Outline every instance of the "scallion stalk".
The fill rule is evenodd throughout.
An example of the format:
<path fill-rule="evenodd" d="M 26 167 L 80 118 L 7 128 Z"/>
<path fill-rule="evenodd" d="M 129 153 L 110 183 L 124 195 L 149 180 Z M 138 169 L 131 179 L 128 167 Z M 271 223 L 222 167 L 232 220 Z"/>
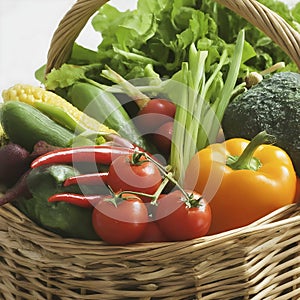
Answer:
<path fill-rule="evenodd" d="M 215 141 L 221 126 L 221 122 L 225 111 L 235 90 L 243 53 L 244 43 L 244 31 L 242 30 L 238 35 L 234 52 L 230 60 L 230 67 L 224 84 L 220 73 L 223 67 L 228 61 L 228 52 L 225 50 L 222 54 L 219 62 L 210 77 L 206 79 L 205 65 L 208 54 L 207 51 L 197 50 L 194 44 L 191 45 L 189 53 L 189 61 L 182 64 L 182 69 L 169 80 L 176 80 L 180 86 L 176 91 L 170 91 L 174 84 L 169 84 L 170 93 L 174 95 L 174 99 L 170 97 L 177 105 L 173 131 L 170 159 L 170 164 L 173 168 L 175 173 L 175 177 L 181 184 L 186 169 L 190 160 L 194 154 L 204 148 L 213 141 Z M 214 91 L 210 90 L 214 87 L 222 87 Z M 214 101 L 208 97 L 213 94 Z M 180 90 L 180 95 L 176 94 Z"/>

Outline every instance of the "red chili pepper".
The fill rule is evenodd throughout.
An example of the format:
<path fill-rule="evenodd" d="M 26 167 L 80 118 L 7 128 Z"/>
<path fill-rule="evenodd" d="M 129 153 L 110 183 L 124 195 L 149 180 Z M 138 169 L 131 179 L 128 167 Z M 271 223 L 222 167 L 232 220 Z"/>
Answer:
<path fill-rule="evenodd" d="M 48 202 L 65 202 L 78 206 L 85 208 L 92 208 L 104 197 L 100 195 L 85 195 L 69 193 L 61 193 L 59 194 L 55 194 L 51 196 L 48 198 Z"/>
<path fill-rule="evenodd" d="M 104 185 L 108 182 L 107 181 L 108 172 L 101 172 L 103 173 L 98 173 L 84 174 L 67 178 L 64 182 L 64 186 L 68 186 L 76 184 L 89 185 Z"/>
<path fill-rule="evenodd" d="M 49 152 L 39 157 L 32 162 L 31 168 L 35 168 L 47 164 L 64 163 L 81 162 L 94 162 L 107 165 L 111 164 L 112 160 L 122 155 L 126 155 L 134 153 L 137 149 L 128 148 L 112 146 L 98 145 L 100 146 L 86 146 L 70 148 L 65 148 Z"/>

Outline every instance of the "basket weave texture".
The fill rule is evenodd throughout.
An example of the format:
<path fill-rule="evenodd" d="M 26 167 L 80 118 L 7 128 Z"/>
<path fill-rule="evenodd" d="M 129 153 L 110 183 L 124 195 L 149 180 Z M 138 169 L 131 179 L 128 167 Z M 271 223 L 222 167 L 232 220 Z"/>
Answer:
<path fill-rule="evenodd" d="M 0 266 L 1 274 L 0 293 L 1 299 L 169 299 L 282 299 L 300 299 L 300 214 L 299 206 L 293 205 L 283 208 L 244 228 L 209 237 L 200 238 L 189 241 L 172 243 L 154 243 L 138 244 L 120 247 L 104 245 L 102 242 L 71 239 L 64 239 L 38 227 L 11 205 L 1 208 L 0 223 L 0 233 L 2 242 Z"/>
<path fill-rule="evenodd" d="M 300 208 L 297 203 L 278 210 L 246 227 L 216 235 L 182 242 L 138 244 L 126 246 L 108 246 L 100 241 L 90 241 L 75 239 L 66 239 L 47 231 L 36 225 L 12 205 L 0 207 L 0 299 L 11 300 L 20 299 L 108 299 L 202 299 L 206 300 L 245 299 L 261 300 L 265 299 L 292 300 L 300 299 Z M 300 67 L 300 35 L 276 14 L 254 0 L 224 1 L 216 1 L 239 14 L 270 36 Z M 78 0 L 62 20 L 53 36 L 49 52 L 47 70 L 60 66 L 69 56 L 71 46 L 91 15 L 107 1 L 100 0 Z"/>

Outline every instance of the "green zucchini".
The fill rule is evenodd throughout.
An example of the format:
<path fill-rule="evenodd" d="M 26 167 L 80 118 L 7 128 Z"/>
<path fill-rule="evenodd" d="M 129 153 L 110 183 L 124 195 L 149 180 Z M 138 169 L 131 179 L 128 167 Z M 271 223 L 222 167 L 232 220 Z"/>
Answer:
<path fill-rule="evenodd" d="M 112 129 L 119 133 L 119 135 L 146 150 L 153 149 L 153 146 L 150 145 L 137 130 L 132 120 L 117 98 L 111 93 L 105 91 L 89 83 L 75 83 L 69 91 L 70 102 L 80 110 Z"/>
<path fill-rule="evenodd" d="M 18 101 L 9 101 L 2 104 L 0 111 L 0 121 L 3 128 L 10 141 L 20 145 L 29 151 L 32 151 L 34 146 L 37 142 L 42 140 L 54 146 L 65 147 L 69 146 L 74 136 L 72 132 L 59 125 L 37 109 L 25 103 Z"/>

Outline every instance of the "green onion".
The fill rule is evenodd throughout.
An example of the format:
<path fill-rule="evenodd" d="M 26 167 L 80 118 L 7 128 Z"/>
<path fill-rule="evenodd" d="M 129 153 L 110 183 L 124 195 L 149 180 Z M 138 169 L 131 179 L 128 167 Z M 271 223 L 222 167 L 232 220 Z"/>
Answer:
<path fill-rule="evenodd" d="M 236 85 L 242 58 L 245 37 L 243 29 L 238 35 L 233 55 L 231 59 L 228 73 L 224 84 L 221 71 L 224 65 L 228 62 L 228 52 L 224 50 L 217 65 L 209 78 L 205 78 L 205 68 L 208 52 L 206 51 L 197 50 L 194 44 L 190 45 L 189 56 L 189 61 L 182 63 L 182 68 L 165 84 L 165 88 L 169 91 L 170 98 L 177 104 L 177 108 L 174 123 L 170 159 L 170 164 L 173 168 L 177 181 L 181 182 L 184 177 L 185 170 L 194 154 L 216 140 L 219 131 L 221 127 L 221 123 L 223 116 L 232 96 L 236 91 Z M 211 100 L 212 96 L 215 100 Z"/>

